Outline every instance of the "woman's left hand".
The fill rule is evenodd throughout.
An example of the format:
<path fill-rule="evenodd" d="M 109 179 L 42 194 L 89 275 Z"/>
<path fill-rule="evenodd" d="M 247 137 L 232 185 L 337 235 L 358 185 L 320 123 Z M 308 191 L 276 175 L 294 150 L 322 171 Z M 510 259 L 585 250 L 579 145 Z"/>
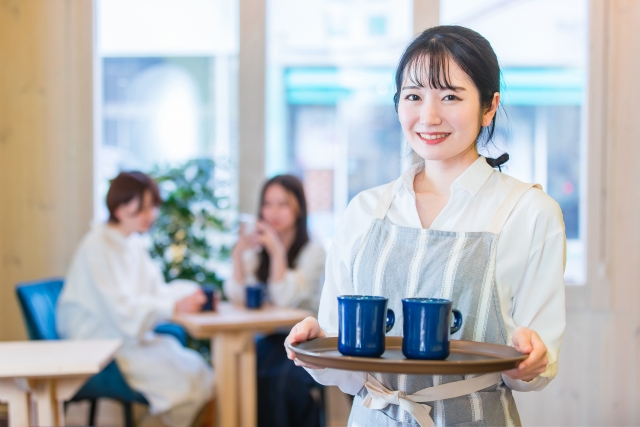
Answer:
<path fill-rule="evenodd" d="M 513 345 L 516 350 L 524 354 L 529 354 L 528 358 L 519 364 L 518 368 L 503 373 L 513 380 L 530 381 L 534 379 L 540 374 L 545 372 L 548 363 L 547 352 L 547 348 L 537 333 L 530 329 L 523 327 L 518 327 L 514 332 L 512 339 Z"/>
<path fill-rule="evenodd" d="M 265 220 L 259 220 L 256 225 L 257 242 L 264 247 L 268 254 L 273 257 L 277 254 L 284 253 L 286 256 L 286 250 L 278 235 L 271 225 L 269 225 Z"/>

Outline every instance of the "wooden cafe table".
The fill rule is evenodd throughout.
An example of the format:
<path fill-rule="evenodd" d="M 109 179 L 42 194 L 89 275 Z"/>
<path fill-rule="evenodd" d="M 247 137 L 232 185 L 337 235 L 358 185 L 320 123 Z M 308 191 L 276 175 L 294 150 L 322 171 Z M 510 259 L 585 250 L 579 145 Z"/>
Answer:
<path fill-rule="evenodd" d="M 268 305 L 256 310 L 234 305 L 227 302 L 219 302 L 216 312 L 207 312 L 195 314 L 182 314 L 173 319 L 184 326 L 192 337 L 203 339 L 211 339 L 212 361 L 215 368 L 218 409 L 220 425 L 224 427 L 255 427 L 257 423 L 257 383 L 255 340 L 255 333 L 269 333 L 280 328 L 291 327 L 305 318 L 314 314 L 309 311 Z"/>
<path fill-rule="evenodd" d="M 42 341 L 0 342 L 0 401 L 8 403 L 9 427 L 42 426 L 64 426 L 64 410 L 63 403 L 71 399 L 90 377 L 100 372 L 112 359 L 122 344 L 120 340 L 93 340 L 81 341 L 54 340 Z"/>

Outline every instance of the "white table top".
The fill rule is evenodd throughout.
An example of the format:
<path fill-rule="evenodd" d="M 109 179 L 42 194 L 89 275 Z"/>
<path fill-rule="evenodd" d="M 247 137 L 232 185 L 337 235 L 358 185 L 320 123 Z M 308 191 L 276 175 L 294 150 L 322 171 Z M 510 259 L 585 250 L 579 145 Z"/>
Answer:
<path fill-rule="evenodd" d="M 109 363 L 122 344 L 121 340 L 72 340 L 30 341 L 0 342 L 0 378 L 24 378 L 80 376 L 97 374 Z"/>

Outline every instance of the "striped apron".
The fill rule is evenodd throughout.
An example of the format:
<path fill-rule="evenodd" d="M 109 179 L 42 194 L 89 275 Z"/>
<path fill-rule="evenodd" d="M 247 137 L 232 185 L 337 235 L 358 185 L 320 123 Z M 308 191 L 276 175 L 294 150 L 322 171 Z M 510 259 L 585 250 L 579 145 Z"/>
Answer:
<path fill-rule="evenodd" d="M 401 337 L 403 329 L 402 297 L 433 297 L 452 299 L 453 307 L 463 312 L 463 327 L 451 337 L 457 339 L 512 345 L 502 320 L 495 281 L 495 257 L 499 234 L 509 215 L 523 194 L 534 185 L 521 183 L 512 190 L 499 207 L 484 232 L 453 232 L 395 226 L 384 220 L 393 198 L 393 181 L 386 188 L 375 209 L 371 226 L 355 254 L 352 264 L 352 281 L 356 294 L 386 296 L 396 316 L 395 325 L 388 335 Z M 511 391 L 504 383 L 499 373 L 480 375 L 408 375 L 369 373 L 367 383 L 355 397 L 349 420 L 350 427 L 395 426 L 512 426 L 521 424 Z"/>

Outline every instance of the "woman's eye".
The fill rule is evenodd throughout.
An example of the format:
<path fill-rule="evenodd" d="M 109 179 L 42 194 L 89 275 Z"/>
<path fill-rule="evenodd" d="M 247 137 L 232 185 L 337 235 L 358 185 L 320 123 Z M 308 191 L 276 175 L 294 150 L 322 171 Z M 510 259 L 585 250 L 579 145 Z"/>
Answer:
<path fill-rule="evenodd" d="M 448 95 L 444 97 L 443 100 L 448 101 L 452 101 L 460 99 L 457 96 L 453 95 Z"/>
<path fill-rule="evenodd" d="M 410 101 L 416 101 L 420 100 L 419 96 L 418 96 L 414 94 L 410 94 L 408 95 L 407 95 L 406 99 Z"/>

